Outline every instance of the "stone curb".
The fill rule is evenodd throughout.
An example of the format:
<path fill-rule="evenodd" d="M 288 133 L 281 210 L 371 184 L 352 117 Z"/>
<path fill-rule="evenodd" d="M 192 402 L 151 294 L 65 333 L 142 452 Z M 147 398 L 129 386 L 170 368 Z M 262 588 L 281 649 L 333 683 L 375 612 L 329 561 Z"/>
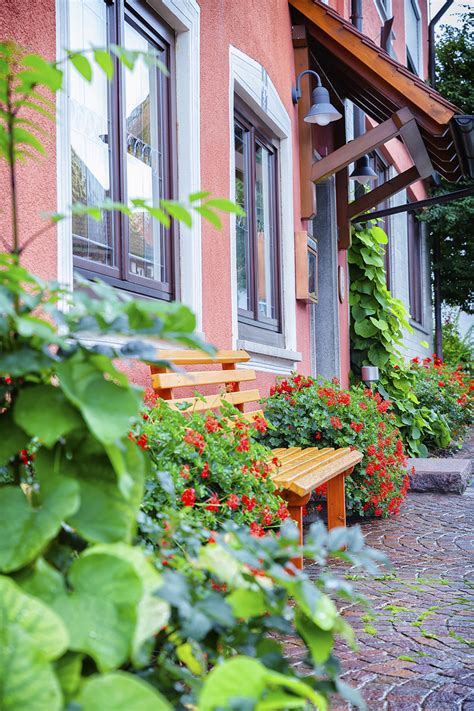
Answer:
<path fill-rule="evenodd" d="M 425 492 L 435 492 L 449 494 L 463 494 L 470 482 L 472 471 L 472 459 L 466 459 L 451 458 L 447 459 L 425 458 L 417 458 L 415 459 L 408 459 L 407 468 L 410 481 L 410 488 L 412 491 Z"/>

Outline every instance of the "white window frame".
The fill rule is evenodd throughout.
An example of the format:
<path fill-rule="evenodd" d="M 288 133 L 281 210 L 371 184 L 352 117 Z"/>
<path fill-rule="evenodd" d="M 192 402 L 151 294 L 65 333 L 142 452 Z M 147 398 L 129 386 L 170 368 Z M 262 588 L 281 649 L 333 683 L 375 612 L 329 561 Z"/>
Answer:
<path fill-rule="evenodd" d="M 235 216 L 231 221 L 230 245 L 231 263 L 232 325 L 232 338 L 233 348 L 242 348 L 250 352 L 252 357 L 247 367 L 275 373 L 288 374 L 296 368 L 296 363 L 303 359 L 297 349 L 294 246 L 293 175 L 292 122 L 264 66 L 230 44 L 229 51 L 230 80 L 229 85 L 230 148 L 230 197 L 235 200 L 234 112 L 234 97 L 236 93 L 244 102 L 265 124 L 279 140 L 279 153 L 280 181 L 278 186 L 280 206 L 281 302 L 282 332 L 284 340 L 284 347 L 280 348 L 261 343 L 256 343 L 239 339 L 238 332 L 237 280 L 236 240 L 235 235 Z"/>
<path fill-rule="evenodd" d="M 185 201 L 191 193 L 200 189 L 200 8 L 196 0 L 147 0 L 148 4 L 176 31 L 175 61 L 176 65 L 176 112 L 180 122 L 177 127 L 178 199 Z M 180 283 L 180 300 L 191 308 L 196 315 L 197 331 L 202 331 L 202 268 L 201 245 L 201 219 L 194 214 L 191 229 L 180 223 L 179 277 Z M 68 63 L 66 63 L 64 90 L 58 94 L 57 103 L 58 116 L 57 135 L 57 198 L 58 212 L 64 212 L 71 203 L 71 171 L 69 125 L 69 98 Z M 68 219 L 58 224 L 57 232 L 58 238 L 57 273 L 59 282 L 69 289 L 73 288 L 73 261 L 71 224 Z M 57 47 L 56 52 L 58 60 L 64 59 L 64 50 L 68 45 L 68 0 L 56 0 Z"/>
<path fill-rule="evenodd" d="M 417 18 L 418 57 L 416 58 L 418 63 L 417 72 L 418 76 L 423 77 L 424 75 L 423 57 L 422 38 L 422 17 L 420 5 L 418 0 L 405 0 L 404 11 L 405 37 L 405 50 L 408 58 L 408 47 L 406 41 L 407 14 L 406 9 L 408 3 L 410 3 Z"/>

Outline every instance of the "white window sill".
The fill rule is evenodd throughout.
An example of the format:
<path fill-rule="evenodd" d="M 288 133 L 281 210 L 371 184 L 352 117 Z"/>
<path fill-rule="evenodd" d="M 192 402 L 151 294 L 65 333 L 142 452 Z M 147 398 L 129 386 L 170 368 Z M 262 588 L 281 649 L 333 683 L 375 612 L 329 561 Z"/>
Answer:
<path fill-rule="evenodd" d="M 250 361 L 239 366 L 245 368 L 252 368 L 260 371 L 269 372 L 277 374 L 288 375 L 296 369 L 297 363 L 302 360 L 302 356 L 300 352 L 281 348 L 256 342 L 245 340 L 237 340 L 236 348 L 247 351 L 251 357 Z"/>

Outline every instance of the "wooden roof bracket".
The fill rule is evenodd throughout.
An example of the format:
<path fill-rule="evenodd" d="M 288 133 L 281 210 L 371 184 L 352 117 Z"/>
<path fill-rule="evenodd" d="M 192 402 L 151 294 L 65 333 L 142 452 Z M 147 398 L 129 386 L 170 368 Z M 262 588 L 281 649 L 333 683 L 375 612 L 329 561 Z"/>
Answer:
<path fill-rule="evenodd" d="M 381 145 L 398 136 L 402 138 L 412 158 L 414 165 L 400 174 L 369 192 L 349 205 L 347 213 L 349 220 L 371 208 L 420 179 L 429 177 L 434 170 L 417 124 L 409 108 L 403 108 L 395 113 L 388 119 L 314 164 L 312 168 L 311 177 L 314 182 L 318 182 L 342 170 L 362 156 L 372 151 Z"/>

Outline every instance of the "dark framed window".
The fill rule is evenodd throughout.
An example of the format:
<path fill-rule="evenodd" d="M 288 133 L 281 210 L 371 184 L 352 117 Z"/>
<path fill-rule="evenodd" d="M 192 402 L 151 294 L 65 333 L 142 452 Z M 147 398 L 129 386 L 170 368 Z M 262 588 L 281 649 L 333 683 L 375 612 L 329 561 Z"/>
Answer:
<path fill-rule="evenodd" d="M 235 166 L 235 200 L 246 211 L 246 217 L 237 217 L 236 226 L 237 292 L 239 332 L 240 337 L 255 337 L 255 329 L 277 333 L 281 332 L 280 284 L 279 270 L 278 141 L 267 133 L 256 117 L 237 101 L 234 128 Z"/>
<path fill-rule="evenodd" d="M 409 287 L 409 302 L 411 319 L 418 324 L 423 325 L 423 308 L 422 289 L 423 285 L 422 268 L 422 253 L 421 226 L 419 221 L 417 220 L 414 212 L 407 212 L 408 239 L 408 265 Z"/>
<path fill-rule="evenodd" d="M 169 77 L 142 58 L 137 61 L 132 72 L 116 61 L 114 77 L 110 83 L 97 68 L 90 84 L 71 71 L 70 84 L 71 177 L 72 201 L 91 205 L 99 203 L 108 198 L 128 204 L 134 199 L 143 199 L 156 205 L 163 198 L 172 198 L 174 193 L 173 75 L 174 34 L 142 0 L 106 2 L 102 0 L 75 0 L 69 4 L 69 32 L 71 50 L 117 43 L 130 51 L 154 52 L 169 70 Z M 146 212 L 138 210 L 130 217 L 117 213 L 106 213 L 100 222 L 86 216 L 74 217 L 72 223 L 74 266 L 87 276 L 99 276 L 119 287 L 168 300 L 174 296 L 176 254 L 173 228 L 166 229 Z"/>
<path fill-rule="evenodd" d="M 391 228 L 390 217 L 386 216 L 381 218 L 378 224 L 387 234 L 389 241 L 386 245 L 383 245 L 384 251 L 384 263 L 387 287 L 389 290 L 391 286 L 391 274 L 390 251 Z M 379 153 L 375 153 L 374 158 L 374 169 L 377 175 L 377 180 L 376 185 L 379 186 L 387 182 L 390 178 L 389 168 Z M 381 210 L 390 207 L 388 197 L 376 207 Z"/>

